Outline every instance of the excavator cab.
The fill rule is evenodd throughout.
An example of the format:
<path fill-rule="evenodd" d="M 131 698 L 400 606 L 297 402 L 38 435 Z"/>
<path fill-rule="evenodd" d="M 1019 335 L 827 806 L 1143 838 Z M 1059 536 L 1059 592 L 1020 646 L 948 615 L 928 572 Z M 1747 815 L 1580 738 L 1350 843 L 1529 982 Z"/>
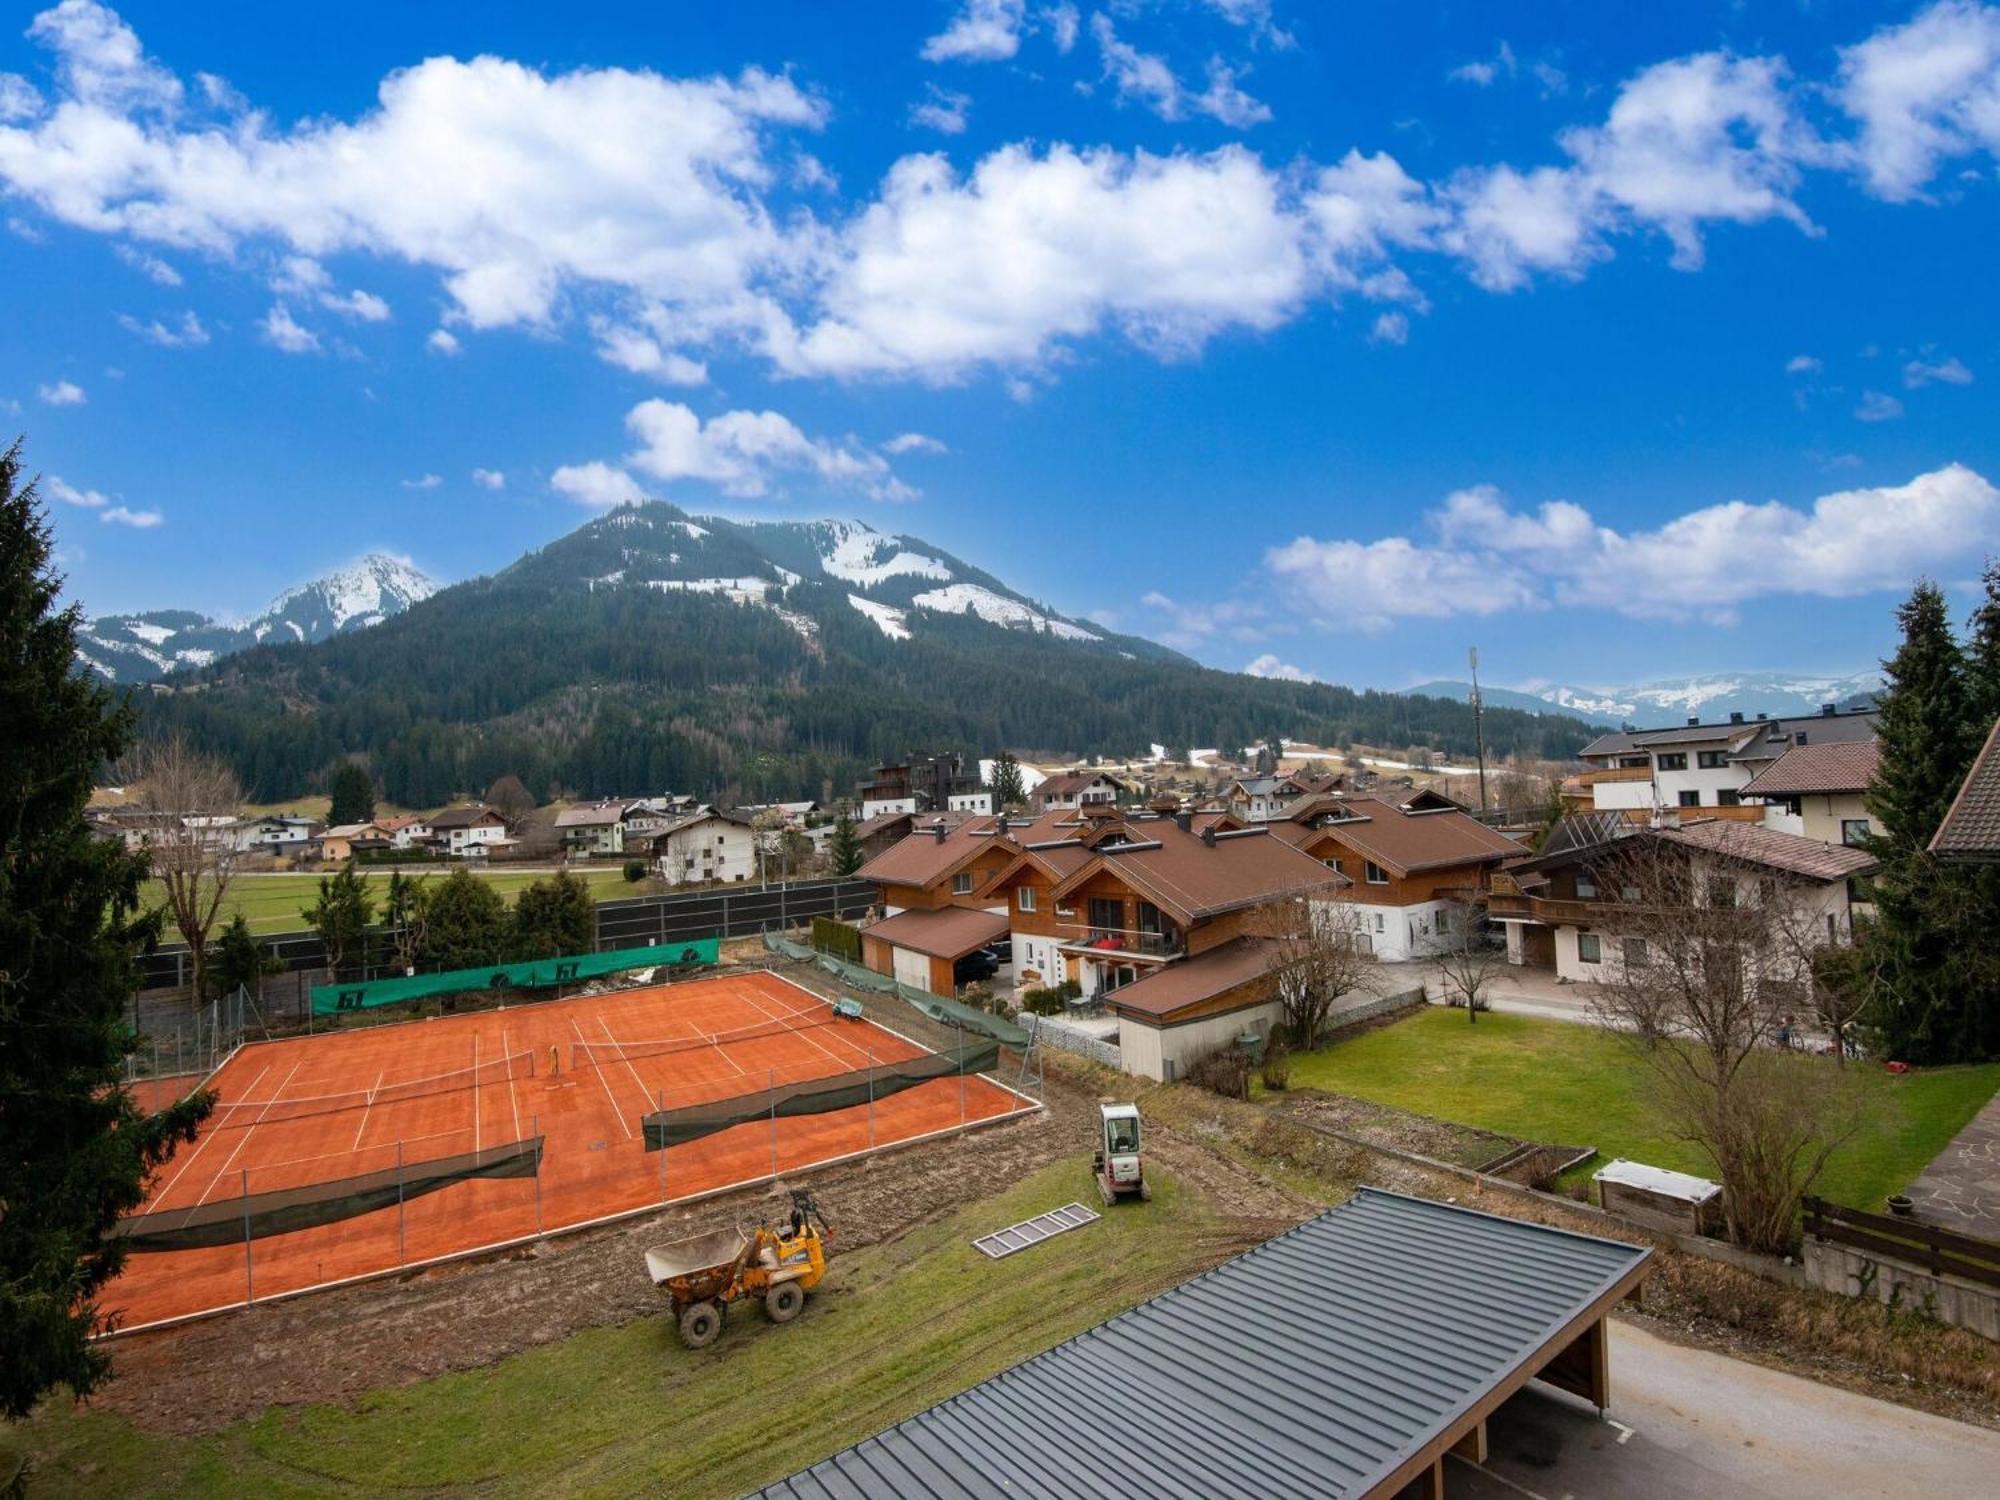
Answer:
<path fill-rule="evenodd" d="M 1135 1104 L 1105 1102 L 1100 1104 L 1100 1138 L 1093 1165 L 1101 1195 L 1107 1206 L 1124 1196 L 1151 1197 L 1143 1172 L 1141 1120 Z"/>

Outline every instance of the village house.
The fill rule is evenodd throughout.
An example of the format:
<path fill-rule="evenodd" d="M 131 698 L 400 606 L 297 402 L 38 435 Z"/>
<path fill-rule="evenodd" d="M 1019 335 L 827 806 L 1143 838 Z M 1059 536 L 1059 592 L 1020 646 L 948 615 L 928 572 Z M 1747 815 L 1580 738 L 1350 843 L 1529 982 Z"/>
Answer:
<path fill-rule="evenodd" d="M 1861 846 L 1871 833 L 1871 820 L 1865 799 L 1879 762 L 1879 746 L 1873 739 L 1794 746 L 1775 759 L 1743 788 L 1744 798 L 1761 800 L 1763 827 L 1814 840 Z"/>
<path fill-rule="evenodd" d="M 1704 723 L 1696 716 L 1676 728 L 1624 730 L 1598 737 L 1578 754 L 1589 768 L 1566 784 L 1567 800 L 1575 811 L 1617 811 L 1634 823 L 1652 822 L 1661 811 L 1700 809 L 1702 818 L 1758 823 L 1764 819 L 1760 807 L 1744 803 L 1749 782 L 1794 747 L 1873 740 L 1878 714 L 1873 709 L 1843 712 L 1828 702 L 1818 715 L 1747 719 L 1739 712 L 1720 722 Z"/>
<path fill-rule="evenodd" d="M 903 811 L 883 813 L 855 822 L 854 830 L 864 864 L 911 834 L 919 822 L 930 826 L 940 822 L 953 827 L 977 817 L 974 813 L 949 811 L 924 814 Z"/>
<path fill-rule="evenodd" d="M 511 845 L 503 818 L 491 809 L 477 804 L 446 809 L 431 818 L 432 844 L 451 858 L 484 858 Z"/>
<path fill-rule="evenodd" d="M 868 967 L 910 985 L 944 995 L 954 993 L 957 962 L 1005 935 L 1009 924 L 1004 900 L 981 900 L 977 893 L 1019 852 L 1007 820 L 979 816 L 958 823 L 920 818 L 914 832 L 862 866 L 855 877 L 875 883 L 883 918 L 862 930 L 863 958 Z"/>
<path fill-rule="evenodd" d="M 628 804 L 616 801 L 604 801 L 565 808 L 557 814 L 554 823 L 564 852 L 567 856 L 585 858 L 618 856 L 624 853 Z"/>
<path fill-rule="evenodd" d="M 373 821 L 330 826 L 313 841 L 318 859 L 330 863 L 345 863 L 357 853 L 384 851 L 394 847 L 392 836 Z"/>
<path fill-rule="evenodd" d="M 1451 924 L 1472 918 L 1468 909 L 1482 897 L 1494 869 L 1523 851 L 1520 845 L 1463 812 L 1448 799 L 1420 793 L 1401 807 L 1379 798 L 1324 796 L 1299 803 L 1285 821 L 1271 825 L 1272 833 L 1350 880 L 1344 897 L 1357 919 L 1358 937 L 1379 960 L 1402 960 L 1435 956 L 1463 937 Z"/>
<path fill-rule="evenodd" d="M 683 885 L 743 882 L 755 877 L 757 857 L 757 835 L 747 818 L 706 808 L 689 811 L 652 836 L 647 845 L 655 873 L 669 885 Z"/>
<path fill-rule="evenodd" d="M 427 818 L 419 814 L 380 816 L 375 819 L 375 826 L 389 837 L 393 847 L 400 850 L 421 846 L 432 838 L 432 829 Z"/>
<path fill-rule="evenodd" d="M 1817 941 L 1842 944 L 1852 938 L 1852 882 L 1877 868 L 1875 859 L 1863 850 L 1735 821 L 1704 819 L 1657 827 L 1634 824 L 1615 812 L 1571 815 L 1558 821 L 1538 854 L 1511 864 L 1493 878 L 1488 915 L 1506 927 L 1509 962 L 1552 969 L 1560 981 L 1606 981 L 1623 965 L 1647 962 L 1649 944 L 1632 928 L 1643 925 L 1638 906 L 1645 896 L 1633 873 L 1635 856 L 1660 852 L 1691 862 L 1692 875 L 1711 901 L 1753 904 L 1770 888 L 1783 887 L 1802 913 L 1801 928 Z"/>
<path fill-rule="evenodd" d="M 1929 851 L 1943 863 L 2000 863 L 2000 719 L 1994 725 L 1931 842 Z"/>
<path fill-rule="evenodd" d="M 1060 810 L 1074 810 L 1087 805 L 1114 805 L 1119 796 L 1131 790 L 1126 783 L 1106 773 L 1087 769 L 1079 769 L 1047 776 L 1027 794 L 1029 809 L 1037 814 Z"/>
<path fill-rule="evenodd" d="M 904 762 L 876 767 L 872 777 L 857 788 L 864 820 L 885 813 L 918 813 L 946 810 L 992 813 L 991 794 L 982 785 L 975 768 L 969 769 L 962 756 L 955 754 L 939 756 L 916 752 Z"/>

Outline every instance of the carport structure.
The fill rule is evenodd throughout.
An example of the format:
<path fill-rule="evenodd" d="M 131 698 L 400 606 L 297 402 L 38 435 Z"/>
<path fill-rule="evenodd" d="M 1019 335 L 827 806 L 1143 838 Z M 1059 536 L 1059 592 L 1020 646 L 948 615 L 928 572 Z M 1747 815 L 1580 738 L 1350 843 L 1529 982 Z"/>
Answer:
<path fill-rule="evenodd" d="M 955 994 L 954 975 L 956 961 L 1007 935 L 1009 921 L 1004 914 L 963 907 L 948 907 L 931 910 L 906 910 L 861 930 L 865 966 L 908 985 L 947 997 Z"/>
<path fill-rule="evenodd" d="M 769 1500 L 877 1500 L 881 1497 L 1186 1497 L 1261 1495 L 1336 1497 L 1443 1496 L 1446 1454 L 1484 1461 L 1487 1416 L 1533 1378 L 1606 1406 L 1610 1398 L 1605 1316 L 1644 1280 L 1651 1250 L 1366 1187 L 1345 1203 L 1170 1291 L 762 1491 Z"/>

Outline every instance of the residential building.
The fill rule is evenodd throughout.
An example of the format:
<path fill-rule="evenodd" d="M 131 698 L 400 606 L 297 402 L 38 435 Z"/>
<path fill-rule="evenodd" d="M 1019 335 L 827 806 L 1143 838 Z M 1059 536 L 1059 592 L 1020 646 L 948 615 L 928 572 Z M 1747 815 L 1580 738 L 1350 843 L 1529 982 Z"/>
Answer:
<path fill-rule="evenodd" d="M 2000 863 L 2000 721 L 1996 721 L 1929 847 L 1934 856 L 1946 863 Z"/>
<path fill-rule="evenodd" d="M 1860 846 L 1873 830 L 1865 798 L 1879 764 L 1879 744 L 1871 739 L 1793 746 L 1765 767 L 1743 789 L 1743 797 L 1761 802 L 1763 826 L 1813 840 Z"/>
<path fill-rule="evenodd" d="M 957 961 L 1005 935 L 1009 926 L 1004 900 L 982 899 L 978 894 L 1018 852 L 1008 820 L 974 816 L 957 822 L 926 816 L 909 835 L 862 866 L 856 877 L 875 882 L 882 918 L 862 930 L 863 960 L 870 968 L 937 995 L 953 994 Z"/>
<path fill-rule="evenodd" d="M 689 795 L 615 799 L 624 806 L 622 839 L 626 847 L 633 848 L 649 845 L 653 839 L 691 814 L 702 809 L 702 804 Z"/>
<path fill-rule="evenodd" d="M 877 767 L 871 779 L 858 785 L 864 819 L 892 812 L 924 812 L 951 809 L 953 797 L 968 797 L 983 791 L 976 768 L 968 768 L 963 757 L 957 754 L 935 756 L 922 752 L 912 754 L 905 762 Z"/>
<path fill-rule="evenodd" d="M 374 824 L 388 836 L 395 849 L 406 849 L 423 845 L 431 839 L 432 831 L 428 818 L 418 814 L 377 817 Z"/>
<path fill-rule="evenodd" d="M 1360 933 L 1377 959 L 1400 960 L 1432 956 L 1449 948 L 1458 937 L 1451 923 L 1472 918 L 1468 909 L 1481 900 L 1494 870 L 1522 853 L 1522 846 L 1448 803 L 1437 807 L 1421 796 L 1405 807 L 1374 797 L 1320 797 L 1299 804 L 1291 818 L 1272 826 L 1272 833 L 1351 881 L 1342 898 L 1354 909 Z"/>
<path fill-rule="evenodd" d="M 920 815 L 909 810 L 874 814 L 855 823 L 855 834 L 865 863 L 910 835 L 919 822 L 931 825 L 941 822 L 950 827 L 971 820 L 975 814 L 950 811 Z"/>
<path fill-rule="evenodd" d="M 699 807 L 651 836 L 647 845 L 657 877 L 671 885 L 745 882 L 755 877 L 757 861 L 757 834 L 746 817 Z"/>
<path fill-rule="evenodd" d="M 1283 817 L 1297 795 L 1284 778 L 1276 776 L 1238 778 L 1232 782 L 1226 795 L 1227 805 L 1231 813 L 1246 823 L 1264 822 Z"/>
<path fill-rule="evenodd" d="M 451 858 L 484 858 L 511 846 L 504 821 L 498 813 L 482 805 L 476 804 L 445 809 L 431 818 L 432 843 Z"/>
<path fill-rule="evenodd" d="M 1649 822 L 1670 811 L 1684 816 L 1696 809 L 1708 819 L 1762 822 L 1762 810 L 1743 801 L 1749 782 L 1788 751 L 1796 747 L 1873 740 L 1878 713 L 1873 709 L 1842 712 L 1829 702 L 1818 715 L 1769 719 L 1732 714 L 1727 721 L 1704 723 L 1692 716 L 1684 726 L 1649 730 L 1624 730 L 1598 737 L 1579 754 L 1589 768 L 1572 782 L 1572 802 L 1579 805 L 1587 792 L 1590 811 L 1617 811 L 1632 822 Z"/>
<path fill-rule="evenodd" d="M 394 847 L 392 837 L 372 821 L 328 827 L 316 840 L 318 859 L 333 863 L 344 863 L 358 852 L 382 851 Z"/>
<path fill-rule="evenodd" d="M 555 817 L 555 825 L 565 854 L 572 857 L 616 857 L 624 852 L 628 804 L 617 801 L 604 801 L 565 808 Z"/>
<path fill-rule="evenodd" d="M 1631 823 L 1615 812 L 1565 816 L 1550 832 L 1539 854 L 1510 864 L 1493 878 L 1488 914 L 1506 927 L 1509 962 L 1552 969 L 1559 980 L 1590 982 L 1612 978 L 1623 964 L 1647 962 L 1647 939 L 1632 929 L 1644 926 L 1635 857 L 1663 852 L 1692 863 L 1689 883 L 1708 893 L 1707 899 L 1749 905 L 1763 900 L 1772 882 L 1794 895 L 1814 940 L 1842 944 L 1852 938 L 1852 883 L 1877 867 L 1867 852 L 1836 842 L 1811 840 L 1756 824 L 1707 818 L 1659 828 Z"/>
<path fill-rule="evenodd" d="M 1113 805 L 1129 788 L 1125 782 L 1106 773 L 1086 768 L 1048 775 L 1028 794 L 1028 806 L 1036 814 L 1059 810 L 1073 810 L 1090 805 Z"/>

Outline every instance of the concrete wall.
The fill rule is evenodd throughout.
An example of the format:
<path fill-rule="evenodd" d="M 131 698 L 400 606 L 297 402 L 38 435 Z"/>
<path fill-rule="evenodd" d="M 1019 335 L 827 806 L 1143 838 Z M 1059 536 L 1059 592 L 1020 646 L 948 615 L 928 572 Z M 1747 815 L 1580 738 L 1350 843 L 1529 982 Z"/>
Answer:
<path fill-rule="evenodd" d="M 1120 1065 L 1126 1072 L 1165 1083 L 1181 1076 L 1188 1061 L 1216 1046 L 1233 1042 L 1237 1035 L 1247 1030 L 1266 1036 L 1282 1016 L 1282 1007 L 1274 1000 L 1250 1007 L 1169 1027 L 1150 1026 L 1125 1017 L 1121 1022 L 1119 1035 Z"/>
<path fill-rule="evenodd" d="M 1808 1235 L 1802 1250 L 1807 1284 L 1852 1296 L 1872 1295 L 1878 1301 L 1981 1334 L 1991 1340 L 2000 1341 L 2000 1291 L 1947 1275 L 1937 1275 L 1907 1262 L 1843 1245 L 1819 1241 Z"/>
<path fill-rule="evenodd" d="M 1104 1037 L 1069 1025 L 1056 1016 L 1035 1018 L 1035 1034 L 1043 1044 L 1068 1053 L 1081 1056 L 1114 1068 L 1123 1067 L 1119 1043 L 1115 1037 Z"/>

